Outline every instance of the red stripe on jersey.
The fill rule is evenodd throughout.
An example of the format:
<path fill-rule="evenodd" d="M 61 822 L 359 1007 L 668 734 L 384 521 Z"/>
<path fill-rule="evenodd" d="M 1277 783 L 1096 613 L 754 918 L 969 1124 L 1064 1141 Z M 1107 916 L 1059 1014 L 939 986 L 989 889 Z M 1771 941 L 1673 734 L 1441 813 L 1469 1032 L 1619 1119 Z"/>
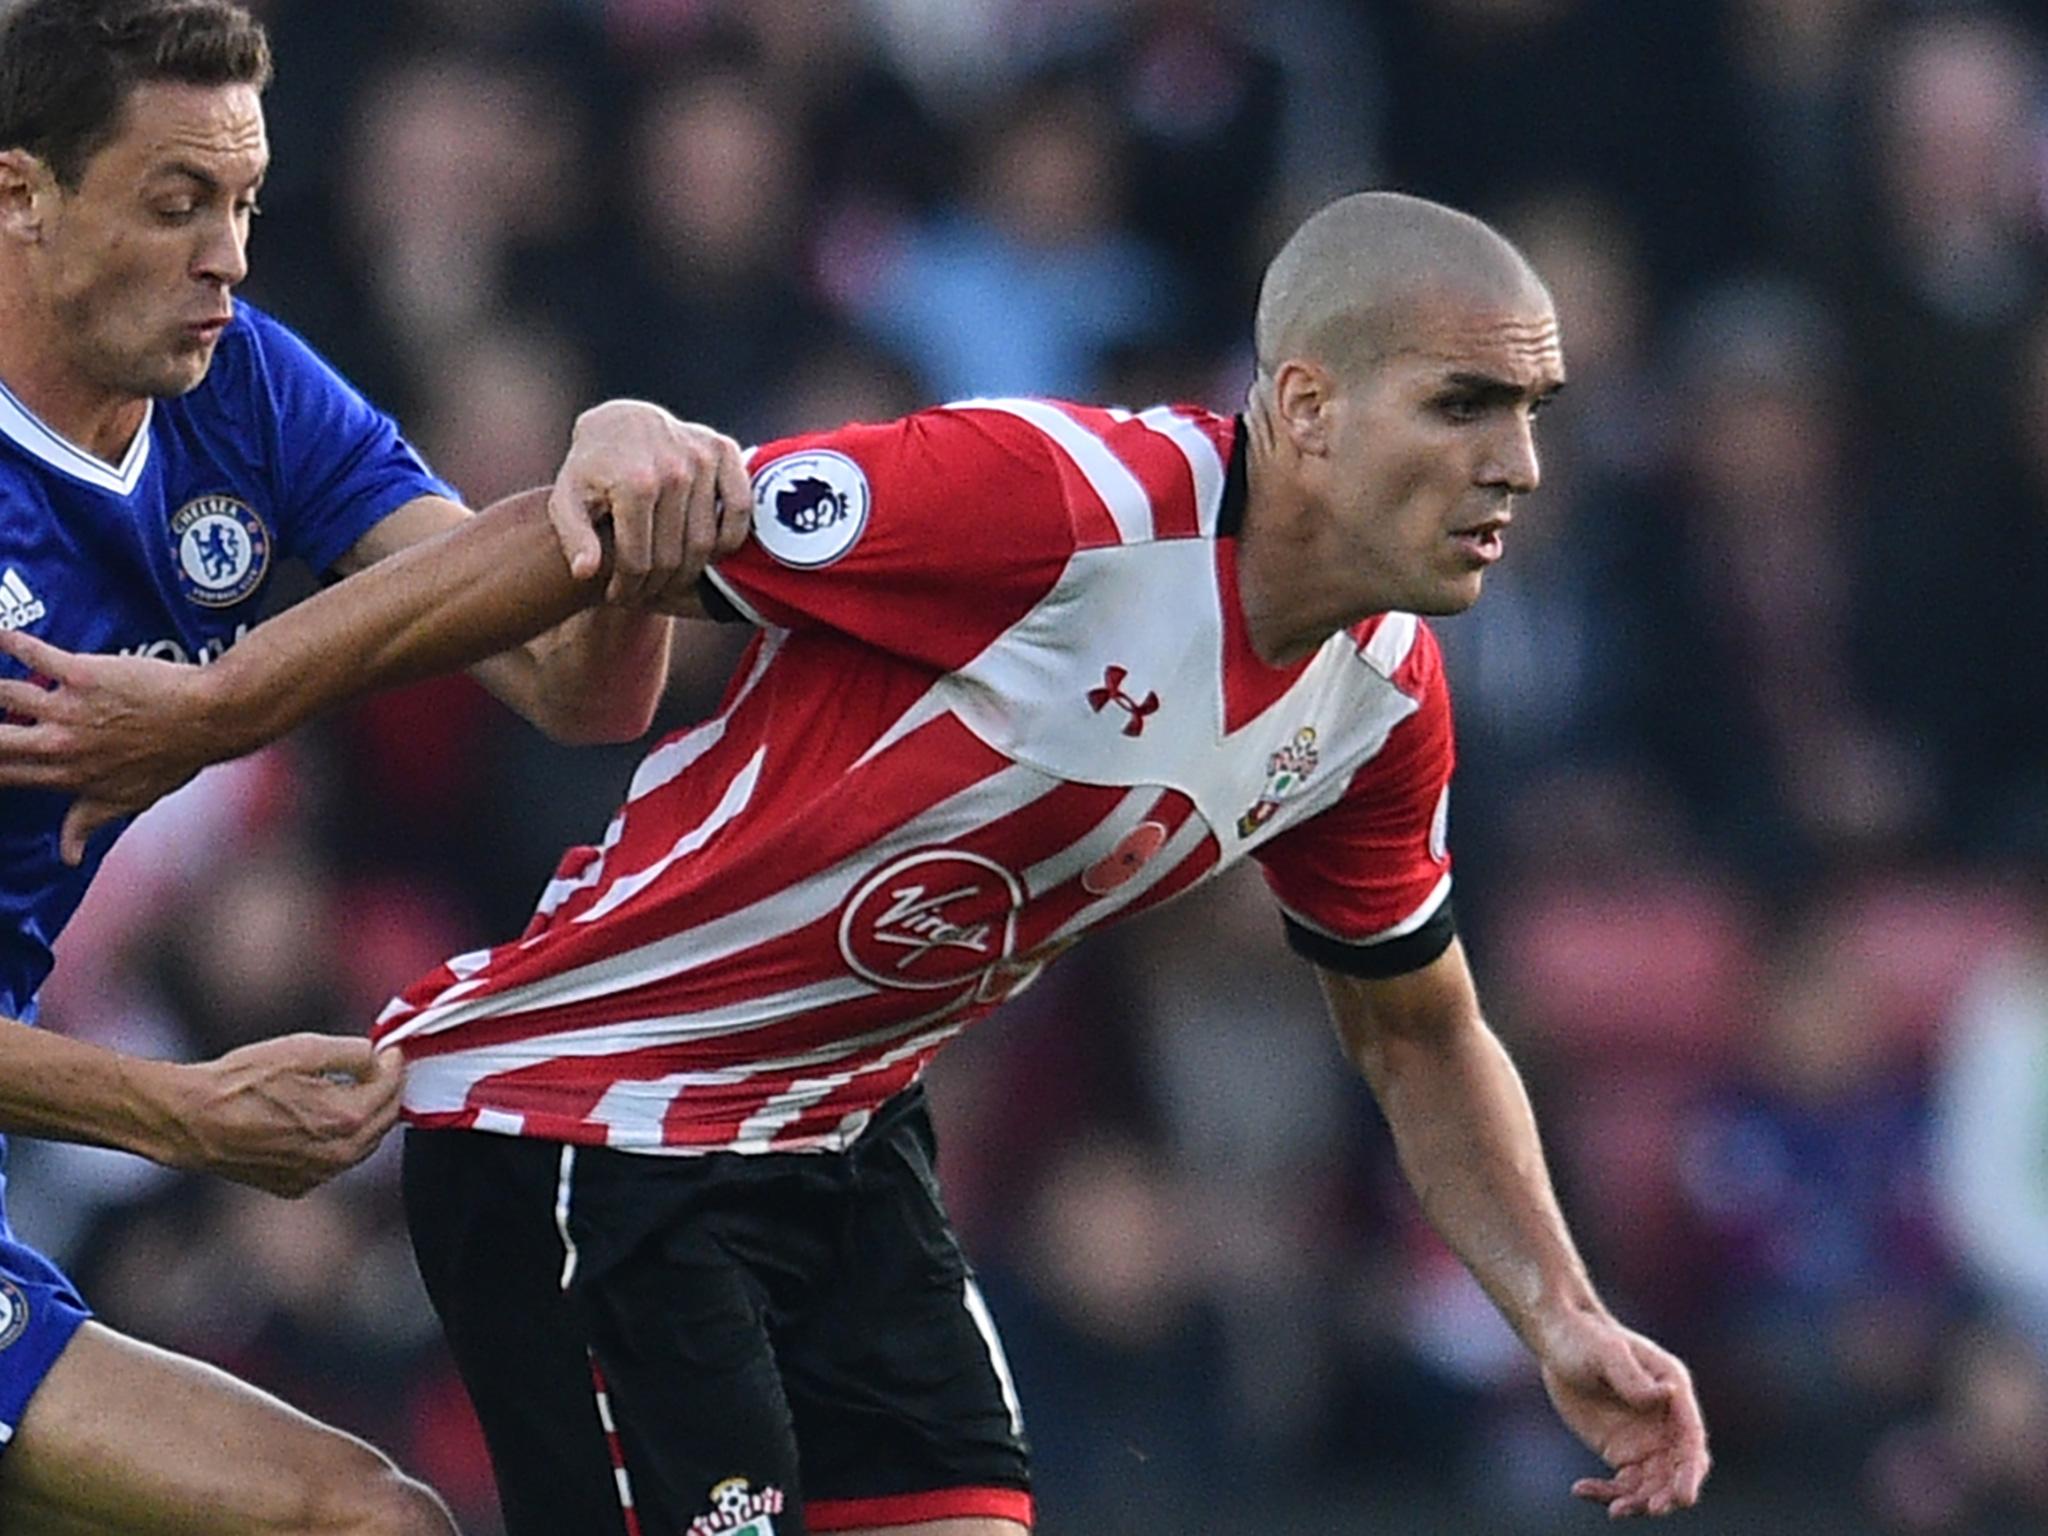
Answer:
<path fill-rule="evenodd" d="M 1166 437 L 1132 417 L 1097 408 L 1061 403 L 1062 412 L 1095 435 L 1139 482 L 1150 500 L 1155 538 L 1195 537 L 1199 530 L 1193 477 L 1186 456 Z"/>
<path fill-rule="evenodd" d="M 1244 614 L 1237 567 L 1238 547 L 1234 538 L 1219 538 L 1215 544 L 1215 561 L 1223 624 L 1223 672 L 1226 732 L 1234 732 L 1263 713 L 1297 681 L 1315 659 L 1315 652 L 1278 668 L 1265 662 L 1253 648 Z"/>

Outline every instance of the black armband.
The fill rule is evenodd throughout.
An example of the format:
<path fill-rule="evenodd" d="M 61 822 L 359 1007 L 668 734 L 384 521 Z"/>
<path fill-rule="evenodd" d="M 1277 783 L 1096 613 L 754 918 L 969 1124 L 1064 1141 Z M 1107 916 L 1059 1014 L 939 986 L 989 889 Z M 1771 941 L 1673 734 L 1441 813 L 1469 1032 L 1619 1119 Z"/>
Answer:
<path fill-rule="evenodd" d="M 1457 933 L 1451 899 L 1447 896 L 1435 913 L 1418 928 L 1400 936 L 1367 943 L 1349 943 L 1320 932 L 1282 913 L 1289 946 L 1314 964 L 1332 971 L 1368 979 L 1387 979 L 1422 969 L 1443 955 Z"/>

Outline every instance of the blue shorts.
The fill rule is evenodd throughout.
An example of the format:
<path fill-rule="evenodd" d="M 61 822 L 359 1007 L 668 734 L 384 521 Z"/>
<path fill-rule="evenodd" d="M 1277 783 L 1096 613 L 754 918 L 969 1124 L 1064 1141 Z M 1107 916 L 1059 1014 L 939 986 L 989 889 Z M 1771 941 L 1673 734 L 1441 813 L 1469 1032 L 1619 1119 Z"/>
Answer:
<path fill-rule="evenodd" d="M 11 1441 L 30 1400 L 90 1312 L 71 1282 L 51 1261 L 18 1241 L 7 1224 L 4 1205 L 4 1173 L 0 1173 L 0 1453 Z M 0 1159 L 4 1159 L 4 1141 L 0 1141 Z"/>

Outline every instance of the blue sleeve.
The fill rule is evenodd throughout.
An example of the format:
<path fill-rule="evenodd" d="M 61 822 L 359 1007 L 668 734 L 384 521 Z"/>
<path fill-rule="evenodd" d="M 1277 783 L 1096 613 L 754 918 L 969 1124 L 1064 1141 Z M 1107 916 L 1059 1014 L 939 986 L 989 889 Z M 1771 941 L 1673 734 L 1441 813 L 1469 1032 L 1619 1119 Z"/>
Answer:
<path fill-rule="evenodd" d="M 379 521 L 411 500 L 431 495 L 460 501 L 459 493 L 435 475 L 400 433 L 395 420 L 378 409 L 292 330 L 252 307 L 239 305 L 252 345 L 252 387 L 268 396 L 269 418 L 277 424 L 276 452 L 272 462 L 282 550 L 324 574 Z"/>

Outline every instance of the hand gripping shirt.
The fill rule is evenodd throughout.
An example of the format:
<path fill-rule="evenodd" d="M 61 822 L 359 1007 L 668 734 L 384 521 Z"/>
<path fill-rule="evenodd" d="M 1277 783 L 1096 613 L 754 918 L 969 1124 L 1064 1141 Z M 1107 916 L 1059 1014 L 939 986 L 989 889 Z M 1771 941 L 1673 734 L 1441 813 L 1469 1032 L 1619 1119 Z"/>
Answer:
<path fill-rule="evenodd" d="M 1431 633 L 1410 614 L 1380 614 L 1334 636 L 1297 665 L 1267 667 L 1248 645 L 1236 584 L 1236 526 L 1246 494 L 1241 427 L 1195 408 L 1112 411 L 1034 400 L 986 400 L 774 443 L 753 454 L 754 538 L 711 576 L 723 603 L 759 628 L 716 717 L 655 746 L 599 844 L 569 852 L 518 942 L 454 958 L 393 1000 L 375 1030 L 410 1059 L 404 1105 L 411 1121 L 651 1152 L 839 1150 L 952 1039 L 1089 930 L 1169 900 L 1245 857 L 1261 863 L 1297 948 L 1332 968 L 1393 975 L 1433 960 L 1451 941 L 1445 812 L 1453 739 L 1441 659 Z"/>

